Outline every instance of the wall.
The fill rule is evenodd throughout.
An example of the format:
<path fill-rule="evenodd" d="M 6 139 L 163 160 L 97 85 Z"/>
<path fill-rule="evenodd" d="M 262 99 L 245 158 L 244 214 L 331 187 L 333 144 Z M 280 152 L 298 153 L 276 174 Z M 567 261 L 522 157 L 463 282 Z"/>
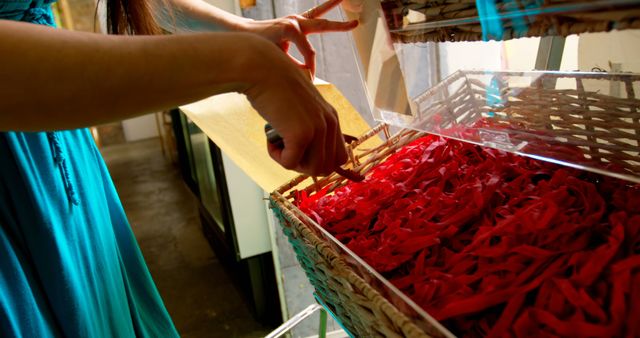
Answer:
<path fill-rule="evenodd" d="M 96 8 L 96 0 L 66 0 L 69 6 L 68 7 L 71 13 L 72 18 L 73 22 L 73 29 L 77 31 L 81 31 L 90 32 L 99 31 L 98 25 L 94 26 L 95 20 L 94 21 L 95 16 L 94 16 Z"/>
<path fill-rule="evenodd" d="M 600 33 L 584 34 L 580 37 L 578 58 L 579 70 L 584 71 L 629 72 L 640 73 L 640 30 L 628 30 L 624 31 L 614 31 L 607 33 Z M 627 97 L 627 91 L 622 83 L 618 82 L 600 81 L 590 80 L 592 81 L 585 81 L 585 86 L 587 90 L 597 91 L 605 95 L 618 95 L 621 97 Z M 633 94 L 636 98 L 640 97 L 640 83 L 633 83 Z"/>
<path fill-rule="evenodd" d="M 640 34 L 640 30 L 628 30 L 626 31 L 614 31 L 607 33 L 594 33 L 581 35 L 579 46 L 579 69 L 582 71 L 591 71 L 595 66 L 606 71 L 611 71 L 611 64 L 620 64 L 620 71 L 640 73 Z"/>
<path fill-rule="evenodd" d="M 239 14 L 239 7 L 237 3 L 237 1 L 231 0 L 203 0 L 215 6 L 228 12 Z"/>
<path fill-rule="evenodd" d="M 135 118 L 124 120 L 122 122 L 125 138 L 127 142 L 130 142 L 159 136 L 158 131 L 156 124 L 155 118 L 155 114 L 149 114 L 141 116 Z"/>

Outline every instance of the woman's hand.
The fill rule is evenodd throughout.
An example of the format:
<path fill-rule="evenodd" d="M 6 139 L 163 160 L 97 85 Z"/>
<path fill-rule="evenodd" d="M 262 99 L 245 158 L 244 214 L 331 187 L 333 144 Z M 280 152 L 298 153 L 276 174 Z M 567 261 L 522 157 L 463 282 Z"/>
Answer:
<path fill-rule="evenodd" d="M 271 157 L 285 168 L 315 176 L 328 175 L 347 160 L 344 138 L 340 128 L 336 111 L 320 94 L 309 80 L 309 73 L 313 78 L 316 69 L 315 52 L 307 36 L 313 33 L 348 31 L 358 26 L 358 21 L 341 22 L 318 19 L 343 1 L 341 0 L 329 0 L 324 3 L 300 15 L 294 15 L 272 20 L 243 22 L 239 29 L 262 37 L 278 46 L 285 54 L 280 53 L 276 48 L 261 48 L 261 54 L 267 61 L 257 72 L 258 78 L 253 86 L 245 92 L 254 107 L 282 137 L 284 146 L 268 144 L 268 150 Z M 304 59 L 303 64 L 288 53 L 291 43 L 296 44 Z"/>
<path fill-rule="evenodd" d="M 358 26 L 358 21 L 341 22 L 318 19 L 323 15 L 342 2 L 342 0 L 329 0 L 324 3 L 299 15 L 291 15 L 286 17 L 271 20 L 255 21 L 248 21 L 244 22 L 240 25 L 239 30 L 256 34 L 274 43 L 283 51 L 288 55 L 293 62 L 302 68 L 308 70 L 314 77 L 316 68 L 315 51 L 308 39 L 308 34 L 318 33 L 348 31 L 353 29 Z M 288 54 L 291 43 L 295 44 L 304 58 L 304 64 Z"/>
<path fill-rule="evenodd" d="M 237 90 L 245 93 L 256 110 L 273 126 L 283 139 L 284 147 L 269 145 L 268 150 L 271 157 L 285 168 L 316 176 L 328 174 L 332 172 L 347 159 L 344 141 L 339 125 L 335 109 L 325 101 L 309 80 L 309 74 L 315 75 L 315 52 L 308 39 L 307 34 L 351 30 L 357 26 L 357 21 L 345 22 L 337 22 L 318 19 L 343 1 L 341 0 L 329 0 L 305 13 L 272 20 L 256 21 L 238 17 L 214 7 L 201 0 L 167 0 L 182 17 L 187 19 L 186 26 L 193 30 L 206 31 L 215 27 L 246 34 L 235 48 L 247 48 L 251 51 L 241 54 L 224 53 L 243 65 L 240 71 L 233 67 L 226 67 L 224 72 L 218 74 L 232 73 L 242 79 L 234 85 L 230 83 L 229 88 L 242 87 Z M 294 59 L 288 53 L 291 42 L 297 46 L 304 58 L 304 63 Z"/>
<path fill-rule="evenodd" d="M 226 40 L 219 36 L 214 45 L 186 49 L 194 52 L 194 56 L 207 55 L 196 51 L 200 49 L 222 49 L 227 51 L 216 54 L 215 59 L 231 59 L 223 62 L 211 60 L 213 65 L 209 72 L 202 74 L 215 74 L 226 81 L 224 86 L 226 91 L 238 91 L 246 94 L 253 106 L 276 130 L 283 139 L 284 147 L 269 145 L 268 150 L 272 158 L 284 167 L 304 173 L 318 176 L 330 173 L 347 161 L 345 146 L 335 109 L 325 101 L 309 80 L 309 74 L 315 75 L 315 52 L 308 39 L 307 34 L 351 30 L 357 26 L 357 21 L 345 22 L 334 22 L 318 18 L 340 4 L 343 0 L 329 0 L 305 13 L 272 20 L 256 21 L 235 16 L 213 6 L 202 0 L 156 0 L 162 3 L 168 2 L 181 19 L 179 27 L 186 27 L 190 31 L 207 31 L 220 28 L 241 34 L 235 37 L 234 45 L 220 44 L 219 40 Z M 295 60 L 288 53 L 291 42 L 295 44 L 303 55 L 304 63 Z M 190 94 L 196 96 L 195 92 L 191 89 Z M 181 55 L 180 60 L 186 59 Z"/>
<path fill-rule="evenodd" d="M 255 49 L 256 62 L 248 72 L 252 77 L 250 86 L 243 91 L 253 106 L 271 125 L 279 133 L 283 140 L 283 146 L 268 144 L 268 151 L 272 158 L 285 168 L 316 176 L 328 175 L 347 160 L 344 138 L 340 129 L 338 118 L 335 110 L 320 94 L 308 78 L 308 73 L 295 66 L 277 47 L 263 39 L 256 38 Z"/>

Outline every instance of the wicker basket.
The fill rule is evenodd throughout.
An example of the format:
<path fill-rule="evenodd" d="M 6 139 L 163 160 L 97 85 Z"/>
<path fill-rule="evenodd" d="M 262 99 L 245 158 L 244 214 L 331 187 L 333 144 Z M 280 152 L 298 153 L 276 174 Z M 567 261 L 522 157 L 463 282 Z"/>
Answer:
<path fill-rule="evenodd" d="M 640 182 L 640 96 L 640 74 L 621 74 L 566 72 L 512 72 L 458 71 L 439 84 L 413 99 L 417 111 L 409 127 L 490 146 L 567 162 L 594 170 L 615 171 L 633 181 Z M 556 148 L 565 145 L 577 146 L 584 156 L 576 157 L 574 153 L 555 152 Z M 498 144 L 486 136 L 504 135 L 503 144 Z M 490 130 L 475 125 L 483 119 L 491 122 Z"/>
<path fill-rule="evenodd" d="M 346 184 L 346 180 L 334 174 L 319 180 L 310 180 L 305 176 L 301 176 L 287 183 L 271 194 L 271 203 L 298 258 L 317 294 L 350 333 L 356 337 L 405 337 L 450 336 L 449 332 L 421 310 L 413 303 L 293 204 L 296 194 L 301 191 L 314 192 L 327 187 L 332 191 Z M 545 89 L 543 82 L 568 76 L 553 73 L 539 78 L 540 83 L 534 82 L 529 91 L 518 91 L 519 99 L 506 101 L 502 111 L 496 111 L 496 107 L 488 108 L 498 121 L 507 121 L 511 124 L 515 118 L 518 126 L 559 132 L 565 137 L 576 136 L 585 152 L 596 151 L 591 156 L 593 160 L 614 161 L 618 159 L 629 166 L 625 168 L 640 174 L 640 153 L 640 101 L 634 97 L 632 84 L 627 99 L 608 98 L 601 94 L 597 95 L 582 90 L 568 91 Z M 478 109 L 477 96 L 486 97 L 484 86 L 466 78 L 467 73 L 460 72 L 424 94 L 429 100 L 425 100 L 424 119 L 436 115 L 449 118 L 437 122 L 442 128 L 450 128 L 475 118 L 472 114 Z M 426 133 L 405 128 L 393 136 L 389 136 L 389 127 L 383 124 L 374 128 L 349 145 L 350 163 L 357 171 L 365 174 L 401 147 L 420 137 Z M 572 78 L 582 81 L 591 78 L 607 77 L 613 81 L 640 81 L 640 77 L 629 75 L 590 74 L 584 75 L 574 74 Z M 451 93 L 443 100 L 437 99 L 450 85 L 463 78 L 469 85 Z M 384 134 L 384 141 L 381 145 L 368 149 L 363 147 L 363 143 L 379 134 Z M 602 121 L 603 109 L 624 122 L 610 120 Z M 609 130 L 592 127 L 604 123 L 610 125 Z M 618 152 L 608 146 L 612 143 L 625 149 Z M 535 109 L 537 114 L 524 114 L 523 109 Z M 561 112 L 568 114 L 574 120 L 567 120 Z M 502 88 L 501 93 L 510 93 L 509 88 Z M 624 110 L 626 118 L 619 118 L 620 112 Z M 500 73 L 505 76 L 521 73 Z M 591 105 L 597 108 L 592 114 Z"/>
<path fill-rule="evenodd" d="M 631 0 L 614 0 L 610 1 L 590 0 L 504 0 L 486 1 L 487 7 L 478 10 L 475 0 L 380 0 L 383 10 L 394 40 L 405 43 L 424 42 L 503 40 L 523 37 L 546 36 L 563 36 L 591 32 L 602 32 L 618 29 L 640 28 L 640 2 Z M 424 16 L 423 22 L 409 22 L 408 18 L 411 10 Z"/>

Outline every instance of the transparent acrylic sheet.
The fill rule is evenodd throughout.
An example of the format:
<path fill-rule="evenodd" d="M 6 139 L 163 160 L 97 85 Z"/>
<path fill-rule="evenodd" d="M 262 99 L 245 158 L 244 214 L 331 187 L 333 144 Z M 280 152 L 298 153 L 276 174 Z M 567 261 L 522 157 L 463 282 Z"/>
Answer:
<path fill-rule="evenodd" d="M 371 110 L 375 120 L 399 127 L 413 129 L 477 144 L 640 183 L 640 75 L 624 74 L 561 72 L 510 72 L 501 70 L 507 64 L 529 65 L 521 60 L 504 60 L 505 54 L 502 44 L 496 41 L 460 43 L 393 43 L 379 0 L 346 0 L 343 4 L 343 17 L 360 20 L 360 25 L 352 34 L 354 51 L 360 62 L 360 74 L 365 85 Z M 492 70 L 466 70 L 478 65 Z M 576 151 L 584 151 L 584 156 L 579 156 Z M 518 39 L 534 43 L 534 39 Z"/>

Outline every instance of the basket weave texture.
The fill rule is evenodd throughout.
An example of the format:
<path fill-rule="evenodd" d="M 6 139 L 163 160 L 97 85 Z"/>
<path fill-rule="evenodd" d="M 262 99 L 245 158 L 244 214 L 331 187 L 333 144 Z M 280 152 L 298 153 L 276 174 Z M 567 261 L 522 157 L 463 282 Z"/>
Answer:
<path fill-rule="evenodd" d="M 503 72 L 459 71 L 415 99 L 419 107 L 419 112 L 415 119 L 416 128 L 424 130 L 444 130 L 443 134 L 461 138 L 466 138 L 446 132 L 458 126 L 469 127 L 484 119 L 491 122 L 491 126 L 508 133 L 512 144 L 523 142 L 528 144 L 524 151 L 538 155 L 604 169 L 614 165 L 616 170 L 640 177 L 640 98 L 637 92 L 640 88 L 640 74 L 581 73 L 577 72 Z M 562 152 L 554 146 L 568 144 L 579 148 L 579 156 Z M 526 78 L 533 80 L 529 86 L 509 86 L 509 81 Z M 495 87 L 488 88 L 486 83 L 478 79 L 483 76 L 491 76 Z M 613 89 L 620 93 L 616 96 L 605 94 Z M 438 121 L 438 125 L 432 125 L 434 120 Z M 427 129 L 423 124 L 431 124 Z"/>
<path fill-rule="evenodd" d="M 640 81 L 640 76 L 597 74 L 549 74 L 541 77 L 526 90 L 518 89 L 516 94 L 508 87 L 501 88 L 499 95 L 516 97 L 507 101 L 502 110 L 485 106 L 476 101 L 487 96 L 484 83 L 465 78 L 470 73 L 458 72 L 423 95 L 433 97 L 437 91 L 445 91 L 453 83 L 462 80 L 467 84 L 448 94 L 445 100 L 425 100 L 424 116 L 433 116 L 434 112 L 445 118 L 437 122 L 441 128 L 451 128 L 477 118 L 490 110 L 496 122 L 523 128 L 523 139 L 527 139 L 533 130 L 551 132 L 576 144 L 594 161 L 617 164 L 636 175 L 640 174 L 640 100 L 636 99 L 633 84 Z M 346 184 L 347 180 L 335 174 L 310 182 L 306 176 L 300 176 L 284 185 L 270 195 L 271 205 L 281 222 L 282 227 L 317 294 L 352 335 L 359 337 L 439 337 L 448 335 L 437 326 L 420 316 L 369 273 L 360 262 L 354 261 L 337 242 L 294 205 L 295 195 L 303 191 L 312 193 L 328 187 L 330 192 Z M 349 145 L 350 163 L 356 171 L 365 174 L 400 148 L 426 133 L 406 128 L 390 137 L 388 125 L 380 124 Z M 626 82 L 627 98 L 621 99 L 583 90 L 580 83 L 590 79 L 601 79 Z M 545 89 L 548 82 L 567 77 L 579 82 L 575 90 Z M 379 146 L 367 149 L 361 145 L 378 134 L 383 134 L 386 140 Z M 521 74 L 503 72 L 503 76 Z"/>
<path fill-rule="evenodd" d="M 380 0 L 389 28 L 393 31 L 392 36 L 395 41 L 406 43 L 425 42 L 504 40 L 525 37 L 556 36 L 567 36 L 573 34 L 640 28 L 640 3 L 604 7 L 597 10 L 550 11 L 550 14 L 534 14 L 539 10 L 557 8 L 568 5 L 578 7 L 582 4 L 594 3 L 594 0 L 503 0 L 485 1 L 489 5 L 494 6 L 497 13 L 509 17 L 501 20 L 493 20 L 485 21 L 485 33 L 479 18 L 488 18 L 490 14 L 478 10 L 475 0 Z M 424 15 L 424 21 L 428 23 L 436 23 L 428 28 L 412 29 L 406 19 L 411 10 Z M 487 29 L 491 24 L 499 24 L 502 28 L 496 31 Z M 446 23 L 460 19 L 470 19 L 464 23 Z"/>

